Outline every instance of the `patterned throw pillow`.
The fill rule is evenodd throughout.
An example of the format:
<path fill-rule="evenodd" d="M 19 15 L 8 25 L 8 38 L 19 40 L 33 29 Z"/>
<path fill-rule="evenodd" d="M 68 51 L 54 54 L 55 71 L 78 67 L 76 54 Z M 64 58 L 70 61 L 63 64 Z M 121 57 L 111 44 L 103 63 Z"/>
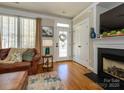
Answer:
<path fill-rule="evenodd" d="M 22 56 L 22 60 L 25 61 L 32 61 L 33 57 L 35 54 L 34 50 L 33 49 L 29 49 L 23 53 Z"/>
<path fill-rule="evenodd" d="M 19 53 L 13 53 L 11 56 L 10 62 L 11 61 L 18 62 L 22 62 L 22 55 Z"/>

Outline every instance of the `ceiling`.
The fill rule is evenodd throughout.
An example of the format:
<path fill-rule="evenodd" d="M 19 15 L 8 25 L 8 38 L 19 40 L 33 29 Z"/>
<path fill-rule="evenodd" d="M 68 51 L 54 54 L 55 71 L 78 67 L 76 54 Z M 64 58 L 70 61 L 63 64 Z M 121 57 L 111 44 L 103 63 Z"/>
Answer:
<path fill-rule="evenodd" d="M 7 3 L 9 2 L 0 2 L 0 6 L 6 7 L 19 9 L 20 10 L 32 12 L 44 14 L 54 16 L 69 18 L 73 18 L 74 17 L 89 6 L 90 5 L 93 3 L 89 2 L 14 2 L 16 3 L 12 2 Z"/>

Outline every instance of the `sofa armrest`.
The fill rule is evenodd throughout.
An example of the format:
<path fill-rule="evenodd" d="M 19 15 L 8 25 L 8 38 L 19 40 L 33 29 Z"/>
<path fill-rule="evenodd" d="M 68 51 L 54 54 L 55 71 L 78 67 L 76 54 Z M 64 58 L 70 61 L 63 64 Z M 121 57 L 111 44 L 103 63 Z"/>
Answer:
<path fill-rule="evenodd" d="M 41 58 L 41 55 L 40 54 L 36 54 L 33 58 L 31 62 L 31 64 L 32 74 L 36 74 L 38 69 L 38 64 Z"/>
<path fill-rule="evenodd" d="M 36 62 L 40 60 L 41 59 L 41 55 L 39 53 L 37 54 L 33 57 L 32 62 Z"/>
<path fill-rule="evenodd" d="M 6 64 L 0 64 L 0 75 L 2 73 L 6 73 L 18 71 L 22 71 L 30 69 L 31 63 L 29 62 L 16 62 L 18 63 Z"/>

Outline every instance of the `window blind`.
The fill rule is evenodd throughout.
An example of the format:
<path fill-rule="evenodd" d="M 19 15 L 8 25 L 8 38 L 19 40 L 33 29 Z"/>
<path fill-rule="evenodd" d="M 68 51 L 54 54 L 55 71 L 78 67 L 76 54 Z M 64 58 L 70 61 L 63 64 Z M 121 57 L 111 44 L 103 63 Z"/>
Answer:
<path fill-rule="evenodd" d="M 0 15 L 0 28 L 2 43 L 2 48 L 31 48 L 35 47 L 35 42 L 36 26 L 36 20 L 34 19 L 29 18 L 25 18 L 21 17 L 13 16 Z"/>

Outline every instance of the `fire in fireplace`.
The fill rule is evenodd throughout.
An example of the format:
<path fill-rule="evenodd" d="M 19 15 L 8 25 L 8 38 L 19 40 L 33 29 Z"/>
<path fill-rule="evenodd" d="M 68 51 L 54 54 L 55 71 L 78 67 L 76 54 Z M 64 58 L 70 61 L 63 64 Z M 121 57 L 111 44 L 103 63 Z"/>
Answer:
<path fill-rule="evenodd" d="M 124 63 L 122 62 L 113 60 L 103 57 L 103 72 L 104 72 L 115 77 L 119 79 L 124 80 Z"/>

